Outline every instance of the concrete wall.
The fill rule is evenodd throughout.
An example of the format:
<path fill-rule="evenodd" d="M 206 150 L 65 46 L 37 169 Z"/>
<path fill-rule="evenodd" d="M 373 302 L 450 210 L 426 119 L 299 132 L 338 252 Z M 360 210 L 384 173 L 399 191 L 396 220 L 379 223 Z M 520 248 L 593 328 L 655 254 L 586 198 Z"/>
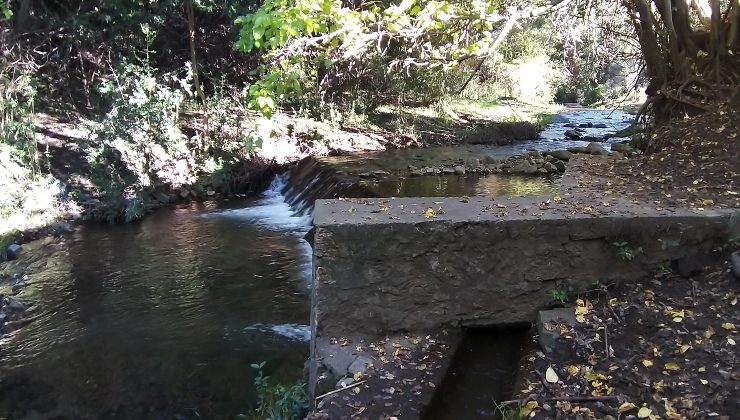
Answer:
<path fill-rule="evenodd" d="M 318 200 L 315 209 L 315 232 L 312 322 L 314 337 L 377 336 L 403 331 L 427 331 L 445 325 L 490 325 L 533 322 L 537 311 L 551 301 L 551 290 L 563 281 L 579 289 L 586 289 L 598 281 L 604 283 L 632 279 L 649 274 L 658 264 L 688 255 L 708 252 L 720 241 L 740 233 L 738 210 L 692 212 L 687 210 L 669 212 L 613 201 L 592 209 L 579 203 L 545 202 L 547 198 L 530 197 L 521 199 L 462 198 L 414 198 L 408 199 Z M 633 261 L 619 260 L 614 242 L 623 240 L 642 250 Z M 428 207 L 440 213 L 429 218 L 423 214 Z M 657 239 L 681 243 L 677 247 Z"/>

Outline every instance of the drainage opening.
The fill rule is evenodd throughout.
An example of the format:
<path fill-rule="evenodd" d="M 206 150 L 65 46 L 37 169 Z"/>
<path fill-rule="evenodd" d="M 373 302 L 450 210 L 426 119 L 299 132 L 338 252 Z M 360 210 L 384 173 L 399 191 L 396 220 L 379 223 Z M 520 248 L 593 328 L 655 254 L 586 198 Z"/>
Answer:
<path fill-rule="evenodd" d="M 448 372 L 430 404 L 425 411 L 423 420 L 494 419 L 501 418 L 496 408 L 496 402 L 509 400 L 512 396 L 519 364 L 525 349 L 529 330 L 525 328 L 505 329 L 468 329 L 454 357 Z"/>

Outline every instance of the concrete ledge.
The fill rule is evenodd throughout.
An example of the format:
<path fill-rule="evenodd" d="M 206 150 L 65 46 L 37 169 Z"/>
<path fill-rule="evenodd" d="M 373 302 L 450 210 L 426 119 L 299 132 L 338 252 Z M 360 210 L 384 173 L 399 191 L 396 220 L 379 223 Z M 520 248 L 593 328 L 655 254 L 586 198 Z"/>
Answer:
<path fill-rule="evenodd" d="M 648 274 L 658 264 L 688 255 L 709 252 L 716 242 L 740 233 L 739 210 L 720 210 L 654 209 L 614 199 L 589 205 L 576 201 L 556 201 L 552 197 L 502 198 L 431 198 L 318 200 L 315 209 L 314 277 L 311 321 L 315 338 L 341 335 L 375 337 L 396 332 L 430 331 L 446 325 L 469 325 L 486 326 L 533 322 L 537 312 L 551 300 L 550 291 L 561 283 L 567 283 L 577 291 L 595 283 L 634 279 Z M 636 254 L 633 260 L 620 259 L 614 242 L 624 242 Z"/>

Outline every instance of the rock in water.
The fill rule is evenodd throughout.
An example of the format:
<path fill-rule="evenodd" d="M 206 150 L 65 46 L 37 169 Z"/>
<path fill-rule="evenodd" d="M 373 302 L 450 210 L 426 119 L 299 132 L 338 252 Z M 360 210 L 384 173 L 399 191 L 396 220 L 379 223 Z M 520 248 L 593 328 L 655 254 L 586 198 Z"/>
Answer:
<path fill-rule="evenodd" d="M 581 136 L 577 131 L 573 130 L 566 130 L 564 134 L 566 138 L 573 140 L 580 140 L 581 138 Z"/>

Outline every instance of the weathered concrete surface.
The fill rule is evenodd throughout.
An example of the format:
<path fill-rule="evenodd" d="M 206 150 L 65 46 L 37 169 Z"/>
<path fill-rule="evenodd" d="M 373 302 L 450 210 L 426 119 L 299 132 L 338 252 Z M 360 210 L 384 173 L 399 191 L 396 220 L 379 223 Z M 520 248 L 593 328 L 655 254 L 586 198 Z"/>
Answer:
<path fill-rule="evenodd" d="M 636 205 L 614 198 L 589 206 L 574 199 L 556 201 L 552 197 L 506 198 L 443 198 L 318 200 L 315 209 L 315 235 L 312 316 L 313 337 L 363 336 L 372 337 L 403 331 L 430 331 L 445 325 L 493 325 L 534 322 L 537 312 L 551 300 L 550 290 L 565 281 L 577 291 L 595 283 L 634 279 L 648 274 L 656 265 L 688 255 L 709 252 L 718 240 L 737 235 L 740 230 L 738 210 L 660 210 Z M 626 242 L 635 255 L 634 261 L 619 259 L 615 242 Z"/>

